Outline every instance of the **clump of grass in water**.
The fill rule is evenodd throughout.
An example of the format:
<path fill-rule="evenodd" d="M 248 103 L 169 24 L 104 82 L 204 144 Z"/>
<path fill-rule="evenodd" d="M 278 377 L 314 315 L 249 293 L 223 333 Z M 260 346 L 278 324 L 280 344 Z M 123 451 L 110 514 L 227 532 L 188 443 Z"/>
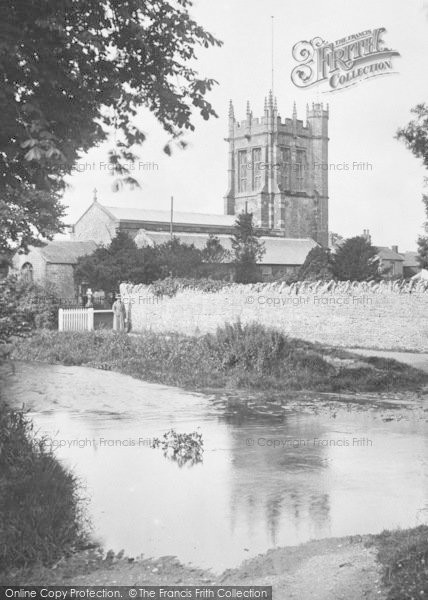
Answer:
<path fill-rule="evenodd" d="M 191 466 L 202 462 L 203 458 L 203 443 L 202 434 L 195 432 L 189 434 L 185 433 L 177 433 L 173 428 L 163 435 L 161 439 L 157 438 L 152 439 L 151 448 L 162 448 L 165 457 L 177 463 L 179 467 L 186 465 Z"/>
<path fill-rule="evenodd" d="M 32 423 L 22 411 L 13 411 L 0 401 L 0 571 L 38 563 L 49 564 L 83 546 L 86 540 L 83 523 L 82 501 L 78 498 L 77 481 L 73 474 L 67 472 L 46 447 L 44 441 L 35 439 Z"/>

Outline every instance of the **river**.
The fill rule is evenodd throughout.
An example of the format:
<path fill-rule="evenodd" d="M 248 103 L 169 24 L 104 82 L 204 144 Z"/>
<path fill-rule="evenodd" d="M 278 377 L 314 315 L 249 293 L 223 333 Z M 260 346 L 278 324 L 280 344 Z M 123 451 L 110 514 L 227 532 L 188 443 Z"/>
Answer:
<path fill-rule="evenodd" d="M 394 411 L 386 418 L 384 409 L 356 410 L 340 407 L 333 411 L 293 410 L 280 420 L 225 418 L 223 407 L 204 396 L 161 385 L 146 383 L 121 374 L 81 367 L 16 362 L 16 373 L 8 378 L 6 399 L 12 406 L 29 408 L 38 436 L 47 436 L 46 444 L 54 444 L 58 458 L 79 477 L 84 495 L 89 499 L 87 509 L 95 537 L 105 548 L 148 557 L 175 555 L 183 562 L 220 571 L 237 565 L 244 559 L 278 546 L 293 545 L 317 538 L 379 532 L 385 528 L 413 526 L 428 521 L 428 439 L 427 412 Z M 150 440 L 172 428 L 180 432 L 200 431 L 204 441 L 203 463 L 181 467 L 164 457 L 162 450 L 150 448 Z"/>

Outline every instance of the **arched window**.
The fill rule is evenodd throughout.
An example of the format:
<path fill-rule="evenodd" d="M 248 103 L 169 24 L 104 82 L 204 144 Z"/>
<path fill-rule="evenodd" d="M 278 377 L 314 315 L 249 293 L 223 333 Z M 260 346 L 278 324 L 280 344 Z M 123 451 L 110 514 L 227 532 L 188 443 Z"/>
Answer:
<path fill-rule="evenodd" d="M 33 280 L 33 267 L 31 263 L 27 262 L 22 265 L 21 270 L 21 276 L 26 282 L 31 283 Z"/>

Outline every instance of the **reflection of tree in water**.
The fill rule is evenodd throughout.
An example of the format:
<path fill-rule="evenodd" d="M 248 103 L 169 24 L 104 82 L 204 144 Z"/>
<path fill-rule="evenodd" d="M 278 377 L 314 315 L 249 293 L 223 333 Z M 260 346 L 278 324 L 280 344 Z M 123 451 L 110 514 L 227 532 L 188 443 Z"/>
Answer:
<path fill-rule="evenodd" d="M 277 545 L 284 536 L 280 529 L 287 523 L 297 530 L 308 527 L 321 532 L 328 526 L 330 515 L 330 505 L 327 475 L 326 451 L 323 447 L 310 445 L 295 447 L 289 446 L 277 449 L 256 445 L 259 438 L 308 440 L 313 438 L 312 431 L 290 431 L 285 423 L 280 425 L 266 426 L 254 429 L 246 427 L 231 430 L 232 436 L 232 448 L 233 477 L 231 484 L 231 526 L 233 530 L 240 519 L 245 518 L 249 535 L 252 536 L 254 529 L 260 528 L 263 519 L 269 536 L 270 544 Z M 255 439 L 255 446 L 247 446 L 247 439 Z"/>

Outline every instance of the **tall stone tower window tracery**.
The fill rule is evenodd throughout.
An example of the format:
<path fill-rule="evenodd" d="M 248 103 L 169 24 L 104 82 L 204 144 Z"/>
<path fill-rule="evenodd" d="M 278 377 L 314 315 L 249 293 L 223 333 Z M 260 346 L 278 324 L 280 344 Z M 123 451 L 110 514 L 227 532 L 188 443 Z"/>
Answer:
<path fill-rule="evenodd" d="M 291 181 L 290 177 L 291 167 L 291 153 L 290 148 L 286 147 L 280 147 L 280 159 L 278 167 L 279 167 L 279 185 L 283 191 L 291 189 Z"/>
<path fill-rule="evenodd" d="M 262 177 L 261 178 L 262 173 L 261 166 L 262 161 L 261 160 L 261 148 L 253 148 L 252 151 L 252 190 L 257 191 L 261 189 Z"/>
<path fill-rule="evenodd" d="M 296 175 L 296 191 L 300 192 L 304 191 L 304 187 L 306 164 L 306 154 L 304 150 L 296 150 L 296 163 L 295 167 Z"/>
<path fill-rule="evenodd" d="M 238 164 L 239 180 L 238 191 L 241 193 L 247 191 L 247 174 L 248 170 L 247 159 L 247 150 L 242 150 L 238 152 Z"/>

